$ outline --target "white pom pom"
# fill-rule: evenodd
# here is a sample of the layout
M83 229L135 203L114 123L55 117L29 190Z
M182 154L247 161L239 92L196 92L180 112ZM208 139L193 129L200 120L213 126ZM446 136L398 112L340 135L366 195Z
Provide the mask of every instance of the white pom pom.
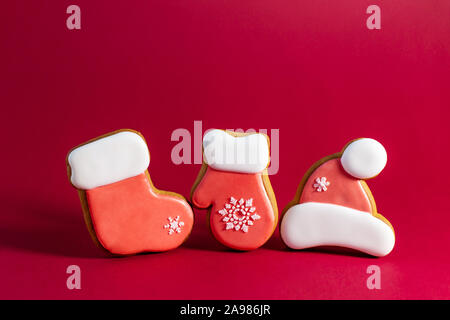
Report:
M362 138L350 143L345 149L341 158L341 164L347 173L359 179L366 179L371 178L379 174L384 168L387 162L387 154L385 149L381 143L373 139L367 138Z

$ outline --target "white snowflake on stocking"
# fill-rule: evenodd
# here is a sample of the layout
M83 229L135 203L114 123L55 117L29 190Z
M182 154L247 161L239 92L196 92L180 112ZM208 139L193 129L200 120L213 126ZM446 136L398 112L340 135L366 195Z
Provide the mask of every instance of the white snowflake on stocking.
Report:
M233 197L230 197L229 202L226 203L223 209L219 210L218 213L223 216L222 221L226 224L224 229L238 231L240 230L245 233L249 232L249 227L253 225L255 221L260 219L261 217L256 213L256 209L253 205L253 200L252 198L245 200L242 197L239 201Z
M180 233L184 225L184 221L180 221L180 216L178 216L174 218L170 217L168 217L168 219L169 223L164 225L164 229L168 229L168 234L171 235L175 233Z
M330 183L325 176L320 178L319 177L315 179L315 184L314 182L313 186L316 190L316 191L320 192L324 191L323 192L327 191L327 187L331 184Z

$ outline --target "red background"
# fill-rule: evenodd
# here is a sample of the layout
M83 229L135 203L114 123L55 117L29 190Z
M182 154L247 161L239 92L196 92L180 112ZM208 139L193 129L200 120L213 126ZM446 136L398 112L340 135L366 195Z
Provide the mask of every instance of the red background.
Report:
M449 156L450 58L450 2L445 0L395 1L300 1L296 0L218 1L40 1L7 1L2 4L0 24L1 42L1 78L2 136L1 159L2 171L0 225L0 298L36 298L257 299L387 299L450 298L449 213L450 176L447 163ZM338 151L351 139L363 136L380 140L388 151L389 163L381 175L369 182L380 212L393 223L398 241L391 255L376 260L365 255L310 251L292 252L285 249L277 232L263 248L242 254L224 249L207 232L204 211L195 210L195 228L185 245L171 252L110 259L94 246L86 229L76 192L66 178L65 157L70 148L91 138L124 127L141 131L148 141L152 158L149 170L156 187L188 195L200 165L173 165L170 155L175 142L170 141L171 132L179 127L193 131L193 120L202 120L204 128L272 128L280 130L280 171L271 178L280 209L291 200L304 172L319 158ZM66 28L66 7L72 3L81 6L82 30L72 32ZM66 267L71 264L80 265L82 290L66 289ZM381 30L366 29L366 8L373 3L381 6ZM366 268L373 263L381 267L381 290L366 289Z

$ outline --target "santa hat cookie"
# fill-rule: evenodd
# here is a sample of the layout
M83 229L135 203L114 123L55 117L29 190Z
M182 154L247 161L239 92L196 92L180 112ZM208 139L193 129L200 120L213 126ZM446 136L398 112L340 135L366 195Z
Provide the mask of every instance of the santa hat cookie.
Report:
M258 133L248 133L244 134L214 129L205 134L203 141L203 165L192 189L191 200L196 207L208 209L210 229L214 237L224 245L237 250L251 250L260 247L270 238L276 227L278 216L278 211L274 194L267 173L266 169L270 161L269 146L269 139L266 135Z
M145 141L139 132L128 130L119 130L92 140L73 149L69 153L67 159L68 174L71 183L78 190L87 226L95 242L102 248L113 254L122 255L134 254L142 252L157 252L173 249L182 244L190 233L193 225L193 216L192 209L182 196L171 192L161 191L154 187L147 169L150 159L149 152Z
M376 205L369 188L363 180L375 177L384 169L387 161L386 149L374 139L362 138L350 142L342 152L323 158L314 164L305 175L301 182L294 200L285 208L280 230L282 239L287 246L293 249L302 249L320 246L337 246L351 248L375 256L384 256L390 253L395 243L394 229L387 219L377 212Z

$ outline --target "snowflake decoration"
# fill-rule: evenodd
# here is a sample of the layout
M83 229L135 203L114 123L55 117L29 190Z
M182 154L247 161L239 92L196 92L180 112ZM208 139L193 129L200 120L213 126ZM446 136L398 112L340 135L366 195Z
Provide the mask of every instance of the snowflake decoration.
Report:
M237 231L241 230L242 232L247 233L250 225L251 227L257 219L258 221L261 217L256 213L256 209L253 205L253 199L251 198L245 201L242 197L239 201L233 197L230 197L229 202L226 203L224 208L217 212L223 217L222 221L226 224L225 229L228 230L233 230Z
M172 217L168 217L168 219L169 223L164 225L164 229L169 229L168 232L169 235L176 233L174 232L179 233L181 232L181 228L184 226L184 222L182 221L180 221L180 216L177 216L174 220Z
M325 176L320 178L316 178L314 183L313 186L318 192L327 191L327 187L331 184L330 183Z

